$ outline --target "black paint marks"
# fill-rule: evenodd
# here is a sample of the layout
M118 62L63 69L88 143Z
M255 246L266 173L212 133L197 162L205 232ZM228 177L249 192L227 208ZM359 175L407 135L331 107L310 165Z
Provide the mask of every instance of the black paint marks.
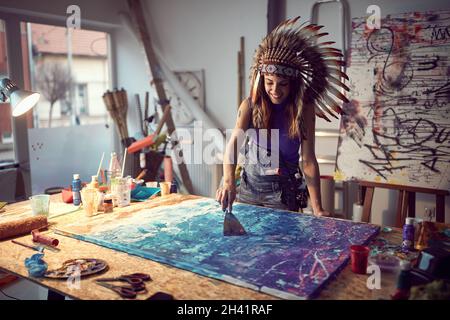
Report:
M340 143L355 143L358 156L353 159L371 172L386 180L397 178L406 171L410 182L423 182L424 186L450 185L448 174L450 166L450 10L432 13L415 13L390 16L382 21L382 28L378 30L367 30L361 17L353 20L353 28L350 68L348 72L352 82L351 103L344 106L346 112L341 125L341 131L348 139L340 139ZM343 173L361 179L367 172ZM340 153L338 149L338 170Z

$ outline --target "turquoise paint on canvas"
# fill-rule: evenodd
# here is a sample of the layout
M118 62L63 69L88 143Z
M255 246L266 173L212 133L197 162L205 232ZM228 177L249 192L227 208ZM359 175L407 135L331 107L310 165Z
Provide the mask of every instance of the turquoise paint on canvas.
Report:
M224 214L214 200L202 198L194 200L188 200L177 204L157 207L136 212L132 216L116 221L110 221L92 228L88 234L72 234L75 238L115 249L221 280L247 287L283 298L312 298L331 276L342 268L348 262L350 245L367 243L380 230L377 226L337 219L323 218L237 203L233 206L233 211L249 234L238 237L223 237L223 224ZM71 226L65 226L62 231L71 233Z

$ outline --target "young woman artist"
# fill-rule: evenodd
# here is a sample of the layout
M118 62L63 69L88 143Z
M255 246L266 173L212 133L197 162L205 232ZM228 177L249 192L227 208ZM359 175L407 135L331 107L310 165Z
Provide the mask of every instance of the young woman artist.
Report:
M226 148L224 160L224 184L216 191L216 200L222 204L222 209L230 209L236 197L235 172L238 152L244 139L244 154L245 158L237 200L245 203L295 211L304 206L301 200L305 193L302 189L304 174L314 215L321 216L330 215L322 207L320 191L320 174L315 152L315 114L328 120L325 111L336 117L330 109L340 113L340 106L329 94L341 100L349 102L339 89L349 90L341 81L341 77L349 79L340 69L342 63L339 59L342 55L339 50L327 46L333 42L317 43L318 38L326 34L317 32L322 27L316 25L296 26L297 18L282 23L264 39L256 51L252 68L251 96L243 101L240 105L234 130ZM299 167L300 153L302 158L302 171ZM279 137L273 146L273 136Z

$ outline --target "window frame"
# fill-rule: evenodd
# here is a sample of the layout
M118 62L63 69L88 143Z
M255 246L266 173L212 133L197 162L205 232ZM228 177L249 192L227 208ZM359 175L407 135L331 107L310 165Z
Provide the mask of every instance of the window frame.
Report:
M61 16L19 9L0 7L0 17L4 22L5 28L8 70L9 74L7 76L15 82L20 87L24 88L24 73L25 67L22 62L23 58L21 41L15 41L21 38L21 22L45 24L66 27L66 16ZM25 197L31 196L31 181L28 133L27 120L25 115L17 117L12 117L12 123L13 145L15 157L14 163L7 165L8 168L15 167L21 173L23 180ZM88 30L99 31L107 33L107 49L110 86L117 87L117 80L115 66L115 58L113 48L115 48L114 41L114 30L119 26L102 22L90 21L83 19L81 27ZM114 130L112 130L113 138L116 144L118 143L118 137ZM5 168L0 167L0 171Z

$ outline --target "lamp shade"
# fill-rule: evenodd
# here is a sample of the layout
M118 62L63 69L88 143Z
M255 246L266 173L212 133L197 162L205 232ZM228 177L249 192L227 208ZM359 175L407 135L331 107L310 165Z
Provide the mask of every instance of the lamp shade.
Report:
M12 109L12 116L16 117L22 115L36 105L39 100L41 94L24 90L19 90L13 91L10 97L10 101Z
M7 78L0 79L0 90L2 94L2 99L5 100L9 97L12 110L12 115L15 117L22 115L36 105L40 97L39 93L32 92L20 89L14 82Z

